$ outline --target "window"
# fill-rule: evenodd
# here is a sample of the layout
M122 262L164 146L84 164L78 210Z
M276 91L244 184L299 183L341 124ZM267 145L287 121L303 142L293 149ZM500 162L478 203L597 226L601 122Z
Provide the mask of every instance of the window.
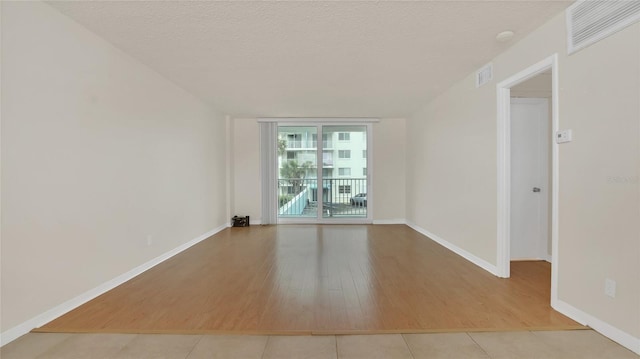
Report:
M260 121L260 170L264 181L260 181L261 197L255 199L260 205L265 223L290 223L298 219L305 219L305 222L344 221L351 218L372 219L372 215L364 204L369 183L368 176L369 158L375 154L368 154L369 147L375 152L372 146L373 136L367 134L374 127L368 119L356 119L343 121L327 120L325 124L319 119L308 122L302 120L298 124L290 118ZM356 193L362 196L356 198Z
M324 133L326 134L322 134L322 136L323 148L327 148L331 146L329 146L330 141L328 141L328 134ZM312 146L313 148L317 148L318 146L318 135L316 134L312 134Z
M287 147L290 148L301 148L302 146L302 134L287 134Z
M324 151L323 154L323 166L333 166L333 152Z

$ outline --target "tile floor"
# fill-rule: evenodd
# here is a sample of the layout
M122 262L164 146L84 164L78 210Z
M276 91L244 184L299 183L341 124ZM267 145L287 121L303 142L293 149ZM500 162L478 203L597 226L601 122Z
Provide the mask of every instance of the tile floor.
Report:
M202 335L85 334L28 334L1 348L0 355L1 359L58 358L70 359L75 358L165 358L170 359L223 358L227 359L310 358L364 358L368 359L379 358L431 358L497 358L602 359L639 359L639 356L592 330L570 331L437 333L433 334L402 334L333 336L248 336Z

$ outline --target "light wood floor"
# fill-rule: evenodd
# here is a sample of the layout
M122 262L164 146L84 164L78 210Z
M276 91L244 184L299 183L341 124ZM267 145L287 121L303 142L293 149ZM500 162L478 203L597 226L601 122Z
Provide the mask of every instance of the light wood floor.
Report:
M576 329L583 327L552 309L550 305L550 265L545 262L512 262L511 279L500 279L472 264L404 225L291 225L287 226L257 226L227 229L97 298L36 330L42 332L194 333L321 334L510 330Z

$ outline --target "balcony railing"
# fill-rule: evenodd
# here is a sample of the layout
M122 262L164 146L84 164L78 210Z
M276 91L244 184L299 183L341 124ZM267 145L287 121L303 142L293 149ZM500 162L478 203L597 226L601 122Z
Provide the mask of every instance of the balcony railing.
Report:
M288 150L289 149L303 148L302 143L303 145L303 141L299 140L289 140L286 142L286 146Z
M365 178L324 178L322 182L323 194L319 203L318 179L278 179L279 211L279 217L316 217L321 203L322 203L323 217L367 217L367 183Z
M314 140L287 140L286 145L287 149L292 149L311 148L316 149L317 147L318 141ZM327 141L322 141L323 149L333 148L333 144L331 140L325 140Z
M333 148L333 145L331 140L324 140L322 141L323 149ZM317 142L319 141L311 141L312 148L317 148Z

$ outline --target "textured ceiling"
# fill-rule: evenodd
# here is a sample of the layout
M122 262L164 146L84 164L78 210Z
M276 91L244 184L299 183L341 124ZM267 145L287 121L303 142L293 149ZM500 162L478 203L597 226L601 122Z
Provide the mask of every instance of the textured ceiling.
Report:
M49 2L57 9L222 112L235 116L288 116L401 117L411 115L434 97L493 58L513 43L567 7L570 2L550 1L425 1L403 2L379 1L281 1L277 2L215 1L80 1L76 2ZM511 43L498 43L494 36L502 30L512 30L517 34Z

